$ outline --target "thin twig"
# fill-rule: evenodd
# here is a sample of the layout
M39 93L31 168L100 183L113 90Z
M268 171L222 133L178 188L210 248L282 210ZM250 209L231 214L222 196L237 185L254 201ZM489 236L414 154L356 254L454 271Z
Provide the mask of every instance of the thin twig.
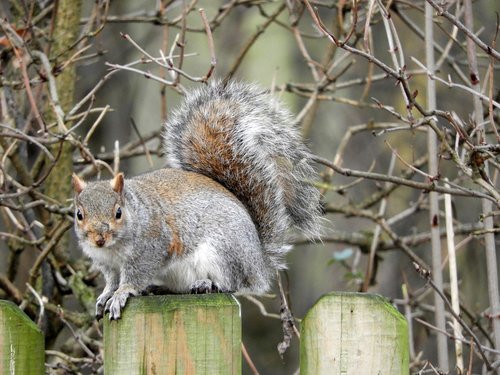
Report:
M493 56L496 60L500 60L500 53L490 46L485 43L480 39L468 28L458 20L455 16L450 13L434 0L426 0L433 8L437 10L439 16L443 16L462 31L469 38L479 47L489 55Z

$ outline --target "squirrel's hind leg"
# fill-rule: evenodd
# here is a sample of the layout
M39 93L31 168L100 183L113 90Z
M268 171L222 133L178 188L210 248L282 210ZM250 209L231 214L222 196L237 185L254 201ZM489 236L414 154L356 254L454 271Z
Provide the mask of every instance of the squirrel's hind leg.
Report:
M190 288L192 294L197 294L220 293L229 293L232 291L226 290L226 289L219 286L218 283L211 281L213 280L207 279L200 279L202 280L197 280L193 283L192 284Z

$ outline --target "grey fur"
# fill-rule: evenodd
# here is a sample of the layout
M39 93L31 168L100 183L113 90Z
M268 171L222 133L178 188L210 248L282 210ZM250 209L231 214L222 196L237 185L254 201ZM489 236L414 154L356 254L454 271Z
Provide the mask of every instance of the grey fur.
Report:
M284 245L288 229L293 225L300 229L309 239L319 238L321 225L319 192L311 183L318 177L312 167L311 154L304 144L288 110L274 97L255 85L236 82L231 82L226 85L217 82L188 93L182 105L171 116L165 127L164 138L164 145L169 166L202 173L217 181L233 192L246 206L255 222L264 246L264 250L268 253L274 268L281 269L286 267L283 261L283 255L291 247ZM263 222L256 222L255 207L249 197L242 196L240 186L233 186L233 182L237 177L229 171L221 175L209 170L195 167L182 155L188 153L192 155L191 142L199 123L200 114L205 119L229 118L237 124L226 135L226 141L231 145L234 154L250 166L244 172L253 192L263 186L263 195L256 198L265 202L266 213ZM216 108L217 113L214 117L212 103L217 103ZM218 128L217 121L213 121L207 125ZM231 164L231 160L220 159L220 163ZM215 151L213 158L221 158ZM292 199L285 199L288 195L293 195Z
M266 292L276 269L286 268L281 256L290 248L286 243L286 233L293 224L310 237L319 236L319 193L310 183L316 176L311 166L310 154L302 142L288 112L271 96L255 86L233 83L226 86L217 83L189 93L184 103L165 126L165 145L169 167L123 181L120 175L111 181L84 183L75 176L75 229L82 248L104 275L107 284L96 304L96 315L101 316L105 310L110 312L110 319L118 319L129 295L138 295L153 283L177 293L221 291Z

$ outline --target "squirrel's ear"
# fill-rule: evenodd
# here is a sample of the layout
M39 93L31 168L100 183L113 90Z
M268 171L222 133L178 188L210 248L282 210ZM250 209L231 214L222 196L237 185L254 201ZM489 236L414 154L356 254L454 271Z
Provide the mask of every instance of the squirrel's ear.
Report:
M78 194L85 188L86 184L83 180L78 177L74 172L72 175L72 183L74 191Z
M111 186L114 191L121 194L123 190L124 182L124 177L123 173L119 172L111 181Z

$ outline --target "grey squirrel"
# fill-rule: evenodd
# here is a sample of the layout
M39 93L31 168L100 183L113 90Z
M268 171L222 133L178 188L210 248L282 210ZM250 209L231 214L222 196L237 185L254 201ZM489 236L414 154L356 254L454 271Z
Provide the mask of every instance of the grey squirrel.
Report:
M164 126L164 145L168 167L125 180L121 172L111 180L86 183L75 174L72 179L75 195L75 230L82 249L104 276L106 285L96 304L96 316L100 317L109 310L109 319L119 319L128 298L139 294L151 285L161 286L175 293L240 292L262 293L269 289L271 280L277 270L286 268L282 257L291 247L286 244L287 232L294 225L310 238L318 237L320 230L320 211L319 192L312 184L317 175L311 165L311 154L303 143L290 114L274 97L255 85L235 82L217 82L188 93L183 103Z

